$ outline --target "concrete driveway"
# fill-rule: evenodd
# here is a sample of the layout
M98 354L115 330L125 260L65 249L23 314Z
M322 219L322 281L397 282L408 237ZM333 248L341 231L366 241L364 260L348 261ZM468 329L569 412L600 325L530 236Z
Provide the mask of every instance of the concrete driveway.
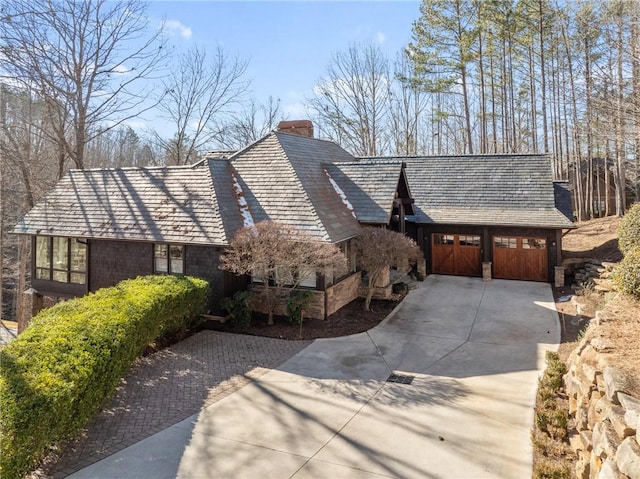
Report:
M480 279L432 275L411 292L395 313L369 332L343 338L317 340L289 360L193 416L70 476L76 478L338 478L525 478L531 476L531 448L529 439L537 377L543 368L545 351L556 349L561 334L549 284L495 280L484 284ZM412 383L388 382L392 374L399 380Z

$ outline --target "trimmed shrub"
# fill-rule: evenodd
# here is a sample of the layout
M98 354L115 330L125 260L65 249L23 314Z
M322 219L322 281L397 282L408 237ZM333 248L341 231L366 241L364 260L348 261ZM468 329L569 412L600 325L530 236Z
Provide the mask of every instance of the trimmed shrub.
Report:
M625 255L634 248L640 248L640 203L637 203L630 208L621 221L619 226L618 233L619 238L618 243L620 251Z
M252 308L251 306L253 295L250 291L238 291L231 297L226 297L221 300L220 304L223 309L228 312L231 317L231 324L236 327L249 327L251 322L252 314Z
M626 252L624 257L615 270L613 276L614 282L620 290L640 298L640 246L636 246Z
M205 307L209 291L208 283L201 279L170 276L148 276L126 281L86 296L57 304L34 317L30 326L14 341L0 349L0 477L7 479L22 477L33 469L49 450L59 441L72 438L85 426L104 401L110 397L122 378L149 343L160 336L191 327Z
M293 290L288 296L286 301L287 315L291 323L297 325L301 324L302 320L302 312L309 307L310 302L313 295L312 291L303 290Z

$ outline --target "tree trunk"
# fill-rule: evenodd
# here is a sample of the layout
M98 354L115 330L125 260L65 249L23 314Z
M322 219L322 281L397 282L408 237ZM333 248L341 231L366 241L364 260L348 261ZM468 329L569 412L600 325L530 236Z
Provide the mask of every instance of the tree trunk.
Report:
M634 128L635 126L634 137L635 163L635 185L634 189L636 202L640 202L640 14L637 8L632 11L631 26L631 51L632 73L633 97L632 104L633 108Z
M623 51L624 47L623 43L622 27L622 12L619 12L617 31L618 50L617 55L617 88L618 92L617 97L616 120L616 169L614 177L616 188L616 216L623 216L626 208L626 184L624 142L624 108L623 104L624 100Z
M539 153L537 125L537 114L536 107L537 101L535 87L535 74L534 72L535 68L533 58L533 48L529 47L527 51L528 53L529 75L530 101L530 106L532 141L532 151L535 153Z
M592 87L591 64L591 50L589 40L585 37L584 44L585 66L586 106L586 145L587 149L586 154L587 167L585 191L585 215L590 219L594 218L593 209L593 195L594 191L593 182L593 140L592 109L591 105L592 101Z
M371 311L370 306L373 294L374 275L370 274L368 280L367 294L365 299L364 308L365 311Z
M268 325L274 325L274 314L275 304L273 304L273 298L271 292L271 288L268 283L268 278L264 283L264 294L265 302L267 306L268 314Z
M471 118L468 95L467 78L466 69L464 66L461 70L462 75L461 76L462 85L463 93L463 98L465 113L465 123L466 135L468 146L467 150L469 154L473 154L473 142L471 126Z
M549 153L549 146L546 103L546 80L544 46L544 32L543 9L543 0L538 0L539 14L539 35L540 57L541 92L541 109L543 124L543 130L544 152Z
M484 154L488 153L487 126L486 90L484 67L483 44L483 36L480 32L478 39L479 46L478 55L478 59L480 86L480 112L481 130L480 153Z

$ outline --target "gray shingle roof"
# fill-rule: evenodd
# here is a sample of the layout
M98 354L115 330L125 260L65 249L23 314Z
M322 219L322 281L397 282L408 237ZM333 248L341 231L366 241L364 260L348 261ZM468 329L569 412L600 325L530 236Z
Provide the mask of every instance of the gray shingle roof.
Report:
M227 159L208 158L192 166L180 167L73 170L15 226L14 233L145 241L227 245L242 224L269 219L301 228L319 240L335 243L358 235L360 222L387 223L404 162L418 222L430 223L531 226L569 228L574 225L556 208L549 158L542 155L514 155L356 159L333 142L283 133L273 132Z
M555 204L559 211L560 211L569 219L573 221L574 216L572 200L570 187L569 185L569 181L563 181L554 181L554 192Z
M417 222L426 223L520 226L560 228L570 228L574 225L555 207L552 173L550 159L545 155L467 155L463 156L429 157L401 157L397 159L405 162L408 181L415 204Z
M238 222L239 210L228 207L219 208L216 196L224 194L225 185L230 183L228 171L225 178L226 162L211 160L208 165L202 164L190 167L138 168L82 170L72 170L56 186L53 190L22 219L14 229L14 233L166 242L213 244L222 245L229 244L228 226Z
M359 222L364 223L388 224L392 210L395 196L402 169L402 162L397 160L388 160L380 159L364 160L354 162L344 162L331 165L326 165L326 169L343 190L354 209Z
M360 227L357 220L331 184L322 165L328 163L354 160L354 158L333 142L284 133L274 132L234 155L231 159L231 164L254 221L258 222L267 219L295 226L307 232L313 237L320 240L334 243L357 235Z

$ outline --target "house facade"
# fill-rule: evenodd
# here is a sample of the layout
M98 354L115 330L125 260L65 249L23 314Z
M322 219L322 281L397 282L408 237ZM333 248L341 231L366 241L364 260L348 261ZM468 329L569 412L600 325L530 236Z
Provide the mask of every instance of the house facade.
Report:
M560 209L566 193L552 181L550 159L543 155L495 155L491 156L355 158L333 142L313 138L311 122L287 122L291 132L275 131L241 150L218 156L212 154L194 165L174 167L73 170L15 226L14 233L32 237L32 287L39 295L57 298L78 296L138 275L155 274L185 274L204 278L212 285L210 311L218 312L220 299L248 286L252 278L238 277L220 270L218 260L238 229L268 219L301 228L316 240L338 245L349 259L350 273L339 279L320 273L302 286L315 291L313 316L325 317L356 297L360 278L351 244L363 225L387 227L412 236L424 249L428 272L474 276L489 275L498 278L553 281L552 272L560 263L562 231L574 225Z

